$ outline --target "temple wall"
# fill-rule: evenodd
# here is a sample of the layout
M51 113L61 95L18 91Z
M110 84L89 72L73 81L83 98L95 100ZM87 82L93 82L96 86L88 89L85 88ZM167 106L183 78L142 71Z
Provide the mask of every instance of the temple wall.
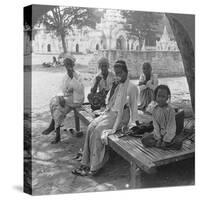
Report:
M153 70L153 72L163 77L166 76L177 76L184 75L184 69L182 59L180 52L176 51L122 51L112 50L110 51L106 50L102 50L104 51L99 51L99 53L95 55L94 54L94 59L92 59L89 63L89 68L96 68L97 66L97 62L99 57L103 56L107 57L110 61L111 66L113 66L114 62L119 59L121 59L125 60L128 66L130 76L134 78L138 78L142 71L142 64L145 62L150 62L152 66Z

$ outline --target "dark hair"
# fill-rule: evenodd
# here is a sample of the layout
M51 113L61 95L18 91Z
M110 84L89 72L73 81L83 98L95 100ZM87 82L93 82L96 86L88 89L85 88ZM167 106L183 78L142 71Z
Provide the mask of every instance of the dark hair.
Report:
M118 67L122 67L121 68L124 72L128 73L128 71L126 63L124 60L119 60L115 62L114 67L114 68Z
M144 62L143 65L143 67L146 66L151 69L152 69L151 64L148 62Z
M158 85L154 91L154 100L156 100L156 97L159 89L166 90L168 94L168 100L171 96L171 93L169 87L166 85L159 85L159 87Z
M67 58L64 60L64 64L66 67L65 63L68 62L73 68L74 64L74 61L70 60L72 59Z

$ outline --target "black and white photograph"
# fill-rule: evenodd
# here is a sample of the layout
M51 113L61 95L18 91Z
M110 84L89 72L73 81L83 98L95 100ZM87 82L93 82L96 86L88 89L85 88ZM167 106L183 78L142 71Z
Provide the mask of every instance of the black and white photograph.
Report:
M23 7L23 26L24 90L24 183L24 192L33 195L47 195L112 191L156 188L178 186L195 186L195 17L194 13L189 14L165 12L162 8L159 12L107 8L84 7L34 4Z

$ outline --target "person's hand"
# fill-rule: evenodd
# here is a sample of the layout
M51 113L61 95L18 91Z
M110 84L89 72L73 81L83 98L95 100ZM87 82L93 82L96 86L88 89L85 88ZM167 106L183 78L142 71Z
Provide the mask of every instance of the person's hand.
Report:
M144 85L146 85L147 81L142 81L144 82L139 82L139 86Z
M104 130L101 136L101 140L103 144L107 145L108 143L108 136L115 133L114 130L115 129L106 129L108 130Z
M147 80L146 86L149 87L151 85L152 81L150 79L148 82Z
M71 70L69 72L68 70L68 75L72 80L73 76L73 71Z
M96 82L99 83L101 81L102 77L101 76L97 76L96 78Z
M69 93L73 93L73 88L70 88L66 91Z
M64 107L65 105L65 100L63 96L59 96L58 99L59 97L59 103L61 107Z
M115 134L117 130L113 128L112 130L111 128L111 134Z
M167 143L163 141L162 141L160 145L161 149L162 148L167 146Z
M115 77L113 83L114 86L116 86L120 83L121 79L120 77Z
M104 90L106 89L104 87L101 91L104 97L105 96L106 96L108 92L109 91Z
M157 147L161 147L162 141L160 138L158 141L157 139L156 146Z

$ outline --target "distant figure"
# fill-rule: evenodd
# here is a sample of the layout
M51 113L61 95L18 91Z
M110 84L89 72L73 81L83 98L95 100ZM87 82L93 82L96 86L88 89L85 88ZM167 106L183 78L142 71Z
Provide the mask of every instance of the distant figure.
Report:
M169 89L168 86L164 85L159 85L155 90L155 101L157 102L157 106L154 109L152 113L154 131L152 133L144 135L144 136L141 141L145 147L154 147L152 146L164 148L165 147L170 147L175 136L176 132L176 128L175 111L168 103L168 101L170 98L171 94Z
M148 105L153 99L153 93L155 88L157 87L158 83L157 75L153 74L152 73L152 68L150 64L151 63L145 62L143 65L143 72L140 77L139 80L139 85L138 83L140 90L140 105L137 107L141 110L145 111Z
M52 119L50 124L48 128L41 133L45 135L46 135L50 134L54 129L56 133L55 141L52 141L52 144L58 143L60 140L60 127L64 120L67 114L75 107L79 107L84 101L84 87L80 76L79 73L74 70L75 60L74 56L68 55L67 55L64 60L64 65L67 71L67 73L64 77L64 78L62 82L61 93L51 99L50 104L50 108Z
M88 96L89 104L90 102L92 110L96 110L102 108L100 107L105 107L105 102L106 96L110 89L111 89L115 74L110 71L109 70L109 62L107 58L102 57L98 62L98 66L101 71L95 78L93 81L93 85L92 85L90 94Z
M57 61L55 56L53 56L53 59L52 66L55 67L57 66Z

